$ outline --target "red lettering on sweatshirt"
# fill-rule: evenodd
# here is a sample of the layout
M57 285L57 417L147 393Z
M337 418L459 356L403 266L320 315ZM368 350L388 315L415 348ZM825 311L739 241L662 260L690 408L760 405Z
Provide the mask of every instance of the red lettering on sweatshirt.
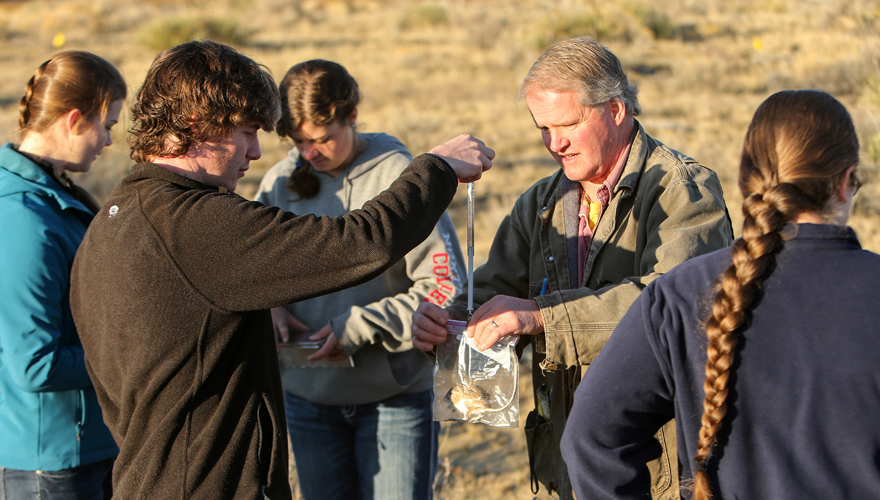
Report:
M445 302L454 291L454 287L450 278L450 267L446 265L449 261L449 255L446 253L437 253L432 256L432 261L435 265L433 271L440 289L433 290L425 300L439 306Z
M425 300L437 305L441 305L445 302L448 297L439 290L433 290Z
M438 276L437 281L440 286L440 289L449 291L450 293L454 291L454 287L450 284L448 283L451 283L451 279L447 277L439 277Z

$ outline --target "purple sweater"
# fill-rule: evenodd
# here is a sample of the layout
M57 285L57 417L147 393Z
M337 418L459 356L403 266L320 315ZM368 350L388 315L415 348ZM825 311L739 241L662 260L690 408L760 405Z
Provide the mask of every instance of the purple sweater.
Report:
M728 410L717 446L710 456L707 469L718 499L880 498L880 363L876 362L880 347L880 306L880 256L861 249L853 230L840 226L802 224L777 258L776 269L764 285L765 297L754 311L752 325L740 338L734 374L731 378ZM683 480L691 479L702 411L706 337L703 328L715 278L730 262L729 248L687 261L649 285L625 316L579 386L561 448L579 498L604 499L650 498L646 461L661 452L651 437L670 417L677 421L679 456Z

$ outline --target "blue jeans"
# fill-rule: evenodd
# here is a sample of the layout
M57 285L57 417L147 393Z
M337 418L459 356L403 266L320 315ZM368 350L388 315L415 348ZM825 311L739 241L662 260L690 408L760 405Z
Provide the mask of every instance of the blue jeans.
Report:
M97 463L56 471L25 471L0 467L0 500L109 500L112 495L112 467L114 459L110 458Z
M430 500L433 495L433 480L436 471L439 423L432 420L432 390L413 394L401 394L377 403L358 405L324 405L314 403L285 392L285 405L289 432L302 494L305 500L374 500Z

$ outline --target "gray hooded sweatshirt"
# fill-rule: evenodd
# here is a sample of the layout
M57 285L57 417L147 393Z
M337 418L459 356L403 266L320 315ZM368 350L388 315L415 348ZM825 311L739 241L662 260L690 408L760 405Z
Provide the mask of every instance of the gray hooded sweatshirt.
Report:
M328 324L345 351L354 361L354 368L282 368L282 381L285 390L315 403L331 405L351 405L378 402L399 394L420 392L432 388L433 363L425 354L413 348L411 341L412 313L421 301L427 300L444 307L459 293L464 277L462 252L450 216L444 214L428 239L383 274L364 284L328 295L288 305L287 309L298 319L316 331ZM299 214L312 213L322 215L337 216L360 207L390 185L410 163L412 156L397 138L381 133L360 135L369 143L345 173L334 177L313 170L320 180L320 190L315 198L297 200L298 196L286 187L300 155L294 147L287 157L269 170L262 180L257 197L257 201Z

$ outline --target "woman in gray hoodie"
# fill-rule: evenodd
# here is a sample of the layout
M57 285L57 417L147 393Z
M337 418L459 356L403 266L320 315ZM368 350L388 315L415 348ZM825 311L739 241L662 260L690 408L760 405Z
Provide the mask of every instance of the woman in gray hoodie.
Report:
M356 287L272 310L277 337L284 343L299 335L323 343L304 366L281 366L288 426L303 498L308 499L430 499L436 463L438 423L432 421L432 361L411 345L411 315L420 302L427 301L443 306L458 293L463 276L461 251L451 219L445 214L427 240L384 274ZM340 64L322 60L312 60L292 66L281 83L282 114L277 133L294 141L289 156L274 166L262 180L257 200L298 214L341 215L360 206L386 188L413 159L399 139L382 133L359 133L356 128L360 95L357 83Z

